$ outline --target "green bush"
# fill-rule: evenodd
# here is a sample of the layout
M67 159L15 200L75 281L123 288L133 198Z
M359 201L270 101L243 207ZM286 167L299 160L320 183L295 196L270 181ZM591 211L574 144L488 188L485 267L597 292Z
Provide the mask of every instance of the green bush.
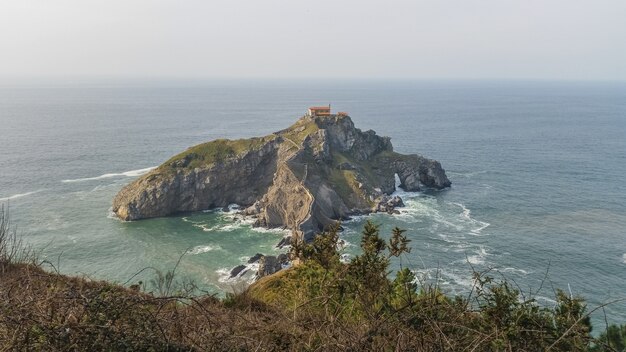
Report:
M388 241L382 240L379 226L368 222L364 227L361 245L362 253L347 263L342 263L337 249L338 229L334 228L318 236L310 243L294 243L292 250L295 266L261 279L248 288L221 300L211 296L191 296L185 286L177 283L174 270L156 275L154 294L141 293L138 289L46 272L36 264L19 262L32 257L26 256L4 212L0 212L0 350L69 351L226 351L238 350L355 351L624 351L626 344L626 326L612 325L595 340L590 336L591 326L583 299L557 291L555 307L542 307L531 297L526 299L506 281L500 282L480 273L474 273L475 286L470 295L448 297L436 286L416 283L415 275L406 267L391 275L389 261L411 250L403 230L393 229Z
M409 242L401 229L393 228L389 241L382 240L379 226L369 222L363 228L361 244L362 253L345 264L341 263L337 249L338 231L336 227L318 236L310 243L295 243L291 254L300 264L280 276L267 278L250 289L252 296L286 311L294 316L319 321L339 322L356 330L363 329L365 333L357 343L373 344L384 349L392 347L392 341L408 348L441 350L474 349L482 351L512 351L525 350L582 351L587 350L592 340L590 333L591 327L584 300L578 297L569 297L559 290L554 308L542 307L533 298L525 299L507 282L498 282L487 276L475 273L475 286L470 296L447 297L436 286L428 285L418 286L414 275L407 267L400 270L390 279L390 259L410 251Z
M610 325L605 332L603 332L595 342L594 346L591 349L592 352L609 351L615 351L622 352L626 351L626 325Z

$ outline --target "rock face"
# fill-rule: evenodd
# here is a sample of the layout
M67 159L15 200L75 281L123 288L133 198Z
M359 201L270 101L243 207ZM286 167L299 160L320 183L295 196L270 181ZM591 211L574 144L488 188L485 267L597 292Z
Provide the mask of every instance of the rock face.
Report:
M244 272L245 273L246 266L244 265L239 265L237 266L231 270L230 274L230 278L232 278L236 277L241 274L242 276Z
M402 199L388 196L395 191L395 175L399 177L401 187L407 191L417 191L423 186L440 189L451 185L439 162L415 154L403 155L394 152L389 138L379 136L373 131L362 131L356 128L349 116L332 115L323 117L302 117L291 127L265 137L239 140L217 140L193 147L169 160L154 170L124 187L113 200L113 210L122 220L133 220L226 206L235 203L246 207L242 214L256 217L256 226L290 228L295 234L308 240L329 225L353 214L363 214L379 211L392 212L396 206L402 206Z
M264 256L260 258L259 263L259 267L257 272L256 277L259 278L273 274L281 270L284 266L289 264L289 257L285 254L281 254L277 256Z

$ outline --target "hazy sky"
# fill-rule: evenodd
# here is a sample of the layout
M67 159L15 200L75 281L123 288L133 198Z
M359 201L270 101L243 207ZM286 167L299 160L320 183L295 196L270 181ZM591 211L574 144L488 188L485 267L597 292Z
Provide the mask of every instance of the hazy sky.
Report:
M305 77L422 78L610 79L626 81L626 0L433 0L427 1L313 0L0 0L0 76L57 76L61 75L167 77L270 77L293 78Z

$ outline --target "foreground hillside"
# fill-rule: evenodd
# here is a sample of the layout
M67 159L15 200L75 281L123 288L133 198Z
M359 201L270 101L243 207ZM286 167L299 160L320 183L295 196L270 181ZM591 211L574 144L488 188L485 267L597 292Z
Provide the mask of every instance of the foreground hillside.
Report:
M400 256L410 249L402 231L396 228L388 241L384 241L375 225L369 223L363 231L362 254L345 264L340 262L336 247L337 232L333 230L309 244L295 243L292 252L299 264L293 268L262 279L244 291L221 300L211 296L195 296L172 292L172 277L167 275L158 280L155 291L166 295L141 292L136 284L128 288L106 282L66 276L43 270L23 248L6 225L0 225L0 350L77 351L281 351L341 351L419 350L425 351L622 351L626 330L613 325L609 330L610 348L605 335L595 342L590 333L591 328L583 299L556 293L557 304L549 309L537 306L531 297L523 297L507 283L497 283L485 275L476 273L476 286L470 296L447 297L431 285L416 286L412 273L407 269L397 272L393 281L387 277L390 257Z

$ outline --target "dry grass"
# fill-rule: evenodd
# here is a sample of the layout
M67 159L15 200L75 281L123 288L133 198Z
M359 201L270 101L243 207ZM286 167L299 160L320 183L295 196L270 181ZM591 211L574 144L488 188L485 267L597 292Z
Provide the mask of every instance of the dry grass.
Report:
M249 289L221 300L211 296L176 296L158 297L110 283L48 272L32 262L24 263L16 259L32 259L28 251L21 250L19 241L4 215L0 218L0 238L5 242L0 247L0 351L543 351L586 351L591 340L584 304L576 298L558 297L559 304L554 310L542 309L531 301L520 302L518 294L505 283L495 284L477 276L479 284L471 297L446 297L435 288L424 287L419 293L404 270L393 282L386 278L384 264L378 273L374 270L360 276L356 261L352 267L337 263L333 244L323 239L311 258L294 268L263 279ZM608 346L593 351L612 351ZM374 236L369 244L380 245ZM375 268L376 256L368 268Z
M393 347L386 341L371 341L373 326L339 321L325 322L317 314L301 314L296 317L252 298L245 292L221 301L213 297L157 297L107 283L49 273L36 266L25 264L7 264L0 280L0 351L19 350L56 351L248 351L318 350L323 351L356 350L379 350L375 346ZM389 328L375 327L389 335L398 335ZM387 341L394 345L403 341L400 334L401 341Z

